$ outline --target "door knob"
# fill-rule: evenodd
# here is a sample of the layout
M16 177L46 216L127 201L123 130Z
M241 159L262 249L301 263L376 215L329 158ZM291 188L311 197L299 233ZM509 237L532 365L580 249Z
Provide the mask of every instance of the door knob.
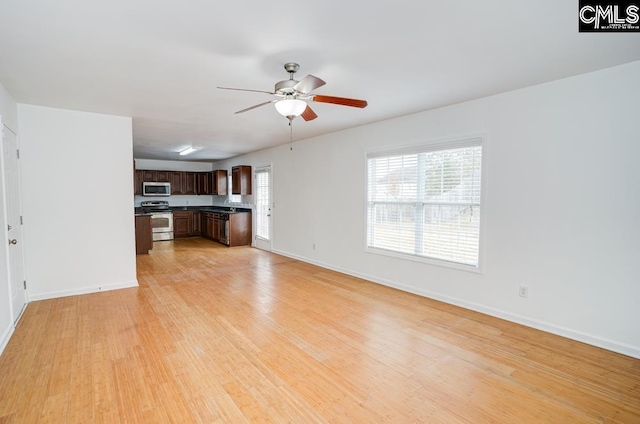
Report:
M17 239L11 239L10 241L9 239L9 244L13 244L13 245L17 244Z

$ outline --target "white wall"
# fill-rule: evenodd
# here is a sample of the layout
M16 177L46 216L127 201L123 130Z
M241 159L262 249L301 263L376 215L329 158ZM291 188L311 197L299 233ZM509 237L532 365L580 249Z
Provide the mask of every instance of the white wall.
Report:
M640 181L640 134L638 130L640 61L626 65L422 113L402 117L295 143L292 151L282 146L216 163L214 168L243 164L257 166L273 163L274 202L274 250L283 254L542 329L640 358L640 309L637 304L640 297L640 200L638 185ZM486 191L482 209L486 219L483 275L364 252L365 204L365 151L414 144L476 133L486 135ZM519 283L531 287L528 300L518 296Z
M21 149L21 172L25 246L25 261L29 298L33 300L126 287L136 286L135 244L133 188L132 118L112 116L19 104L18 109Z
M159 170L180 171L203 172L208 172L213 170L213 164L209 162L182 161L170 160L135 159L135 169L146 170Z
M11 299L8 263L8 254L7 243L0 243L0 354L4 350L14 329L12 319L11 309L12 305ZM5 125L16 133L18 132L17 123L17 106L14 100L0 83L0 131L2 130L2 126ZM0 224L4 230L2 234L6 234L7 223L4 172L3 166L0 166ZM0 164L4 163L2 149L0 145ZM0 141L3 139L0 135Z
M15 101L12 96L8 93L4 87L0 83L0 116L2 116L3 124L10 128L16 133L18 132L17 105Z

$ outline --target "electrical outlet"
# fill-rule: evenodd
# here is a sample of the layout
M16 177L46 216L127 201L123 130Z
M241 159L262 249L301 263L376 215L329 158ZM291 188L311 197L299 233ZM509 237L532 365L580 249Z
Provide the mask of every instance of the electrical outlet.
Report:
M520 285L519 288L519 296L524 298L528 298L529 294L529 287L525 285Z

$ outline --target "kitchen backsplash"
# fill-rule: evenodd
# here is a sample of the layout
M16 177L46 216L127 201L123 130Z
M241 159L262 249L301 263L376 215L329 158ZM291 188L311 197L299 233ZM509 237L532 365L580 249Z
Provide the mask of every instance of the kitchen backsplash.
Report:
M203 195L181 195L158 197L136 195L134 198L135 207L140 207L141 201L158 200L168 201L170 206L238 206L248 208L252 207L252 196L242 196L242 200L241 203L230 203L227 196Z

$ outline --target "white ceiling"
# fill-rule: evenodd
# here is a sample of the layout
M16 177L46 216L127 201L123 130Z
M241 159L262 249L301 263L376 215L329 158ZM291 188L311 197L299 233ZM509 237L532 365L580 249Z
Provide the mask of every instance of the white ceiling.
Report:
M404 1L352 2L341 0L305 2L251 0L231 2L156 0L114 0L98 2L83 0L1 0L0 5L0 81L18 102L133 117L135 158L178 159L177 151L191 144L202 149L187 159L219 159L289 142L289 123L269 105L235 116L233 112L271 99L267 94L217 90L216 85L271 91L275 82L289 77L282 65L291 60L301 65L297 80L310 73L328 82L315 93L365 99L370 103L365 110L316 102L311 105L319 118L308 123L299 118L293 121L293 141L347 128L600 69L640 59L640 34L577 33L577 0L512 0Z

